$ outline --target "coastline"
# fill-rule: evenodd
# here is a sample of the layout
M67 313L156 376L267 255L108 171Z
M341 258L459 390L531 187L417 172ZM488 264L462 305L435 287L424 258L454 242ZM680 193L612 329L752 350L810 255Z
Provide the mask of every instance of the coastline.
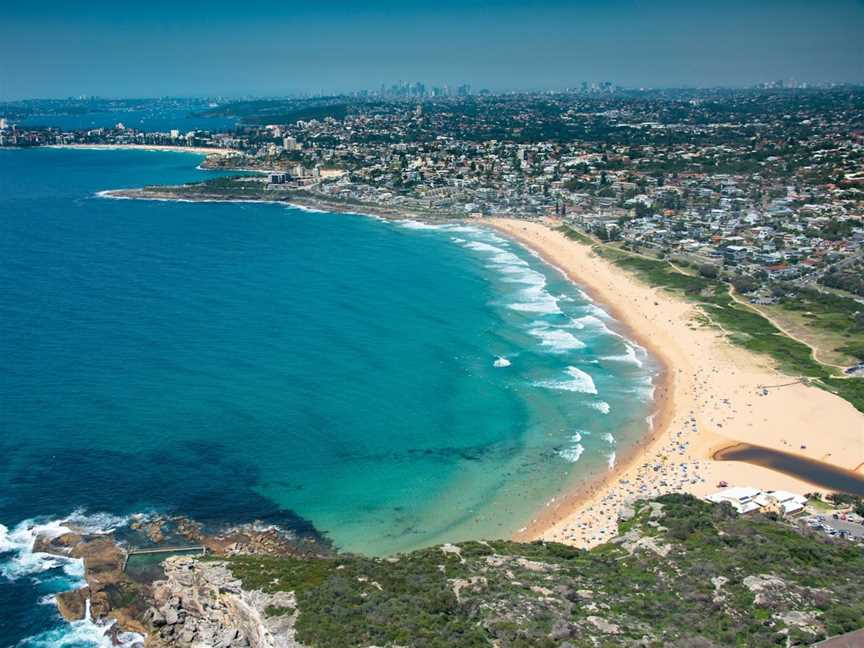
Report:
M800 493L824 489L787 474L749 463L713 460L714 453L741 442L783 451L853 471L864 461L864 416L847 402L820 389L802 384L774 369L768 358L755 355L730 344L721 332L693 322L698 309L673 294L648 285L591 252L590 248L538 222L493 218L485 222L524 245L563 272L617 319L628 335L651 352L664 368L656 384L656 414L652 431L643 442L635 445L605 477L581 484L550 502L514 539L521 540L546 539L590 548L615 536L619 509L634 500L682 490L700 497L717 490L720 480L734 486L789 490ZM793 382L783 388L767 390L763 387ZM813 434L829 428L833 434Z
M198 203L246 203L279 204L313 212L336 213L388 220L430 219L430 215L417 213L406 209L385 207L369 204L355 205L327 200L313 196L298 195L286 196L274 195L272 199L248 198L227 195L200 193L190 193L186 195L177 192L148 187L142 188L112 189L100 191L95 194L103 198L122 200L135 200ZM442 221L450 221L465 220L452 216L440 215L435 220Z
M241 152L234 149L211 148L205 147L194 147L167 145L125 144L51 144L43 146L46 148L64 149L81 150L141 150L155 152L171 152L226 156L237 154Z
M769 359L732 346L718 330L693 321L699 311L691 304L666 291L648 285L543 223L498 217L478 221L521 243L580 287L611 314L624 334L648 350L662 367L655 381L655 405L651 431L640 441L619 452L615 466L605 474L575 481L567 491L552 498L513 538L524 542L543 538L589 548L610 539L617 533L618 510L636 500L678 491L703 496L717 490L720 483L802 493L825 489L796 477L750 463L713 459L718 452L743 442L780 450L854 471L864 465L864 438L855 431L864 429L864 417L847 402L820 389L804 385L774 369ZM107 190L97 194L106 198L190 202L252 202L280 204L310 211L337 212L388 220L429 219L429 214L416 214L404 209L349 205L306 196L275 197L271 200L173 191L149 188ZM811 441L809 433L827 424L840 431L834 436ZM785 387L762 396L764 385ZM466 220L441 214L438 221ZM753 426L757 416L764 428ZM743 402L748 411L738 409Z

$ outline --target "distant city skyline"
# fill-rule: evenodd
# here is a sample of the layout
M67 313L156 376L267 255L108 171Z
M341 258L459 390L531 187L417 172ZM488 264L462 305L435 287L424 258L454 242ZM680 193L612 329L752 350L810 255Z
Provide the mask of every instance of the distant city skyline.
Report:
M448 0L433 3L335 0L325 5L251 0L241 6L222 2L170 4L160 0L132 7L96 0L80 8L49 0L40 4L4 7L0 27L0 100L91 95L106 97L196 96L270 96L373 91L401 80L433 87L469 85L475 90L509 91L578 88L582 82L608 82L626 87L739 87L780 80L804 83L864 83L864 1L844 0L828 3L787 0L688 3L677 0L589 0L536 2Z

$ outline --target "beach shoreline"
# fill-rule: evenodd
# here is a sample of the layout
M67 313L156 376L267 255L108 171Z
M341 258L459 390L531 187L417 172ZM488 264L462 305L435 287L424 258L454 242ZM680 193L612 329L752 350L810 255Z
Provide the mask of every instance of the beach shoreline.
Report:
M612 315L621 333L649 351L662 367L654 382L655 396L651 430L644 438L621 449L610 472L573 481L573 485L549 500L513 538L520 541L547 539L589 548L615 536L619 509L636 500L673 492L685 492L701 497L718 490L718 483L804 493L824 489L796 477L750 463L714 460L716 452L744 442L790 452L852 471L864 461L864 435L855 432L864 429L864 416L847 402L820 389L802 384L774 369L770 360L735 347L718 330L693 323L698 312L692 303L645 283L553 229L554 223L490 217L475 221L441 215L434 220L471 222L491 228L521 244L564 275ZM335 212L388 220L429 219L429 215L399 209L347 205L309 197L245 198L144 188L102 191L98 195L109 198L191 202L254 202L280 204L310 211ZM735 422L720 420L742 401L750 410L747 415L761 418L772 428L764 434L734 410ZM833 420L843 433L810 444L808 431L823 424L823 419ZM781 390L772 390L771 397L761 397L762 386L793 383Z
M209 156L210 155L227 156L239 154L241 152L235 149L203 147L192 147L176 145L123 144L47 144L43 148L78 150L138 150L154 152L166 152L189 153Z
M716 452L739 443L760 445L853 471L864 459L864 416L847 402L820 389L800 383L776 370L769 359L733 346L719 330L696 323L697 307L677 296L647 284L593 253L588 245L569 239L553 228L556 223L490 218L485 223L538 254L543 260L559 269L615 318L626 335L647 349L663 367L656 384L654 426L642 441L631 446L607 475L583 482L548 503L514 539L524 541L542 539L589 547L610 540L617 532L618 511L635 500L672 492L685 492L701 497L718 489L718 483L803 493L823 489L796 477L747 462L714 460ZM769 393L764 386L792 383ZM831 429L833 434L812 435L813 430Z

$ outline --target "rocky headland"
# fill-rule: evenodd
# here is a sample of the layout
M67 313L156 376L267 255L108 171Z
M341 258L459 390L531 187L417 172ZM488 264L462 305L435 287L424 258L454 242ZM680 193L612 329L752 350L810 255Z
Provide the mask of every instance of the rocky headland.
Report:
M590 551L554 543L494 541L447 544L385 559L338 554L270 527L249 524L215 533L188 519L143 519L133 523L133 532L157 545L174 546L180 538L207 547L207 556L175 555L157 561L157 572L124 564L129 546L120 534L93 536L71 533L40 543L38 549L84 560L86 586L58 597L58 607L69 620L89 613L119 645L152 648L355 648L410 646L420 648L522 648L637 647L802 646L864 627L864 605L859 592L864 576L864 555L855 543L825 537L794 521L759 515L737 516L729 505L713 505L682 494L638 502L622 512L616 538Z

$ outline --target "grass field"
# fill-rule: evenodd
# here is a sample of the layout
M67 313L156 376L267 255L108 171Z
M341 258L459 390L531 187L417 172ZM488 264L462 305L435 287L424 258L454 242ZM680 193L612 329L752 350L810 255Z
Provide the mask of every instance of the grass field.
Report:
M597 254L640 277L649 284L666 288L698 303L712 323L725 331L731 342L757 353L767 355L774 360L779 370L790 375L808 378L813 383L849 401L859 410L864 412L864 380L843 378L836 369L816 361L807 345L787 336L759 312L735 301L730 294L728 285L718 280L681 273L665 261L636 256L622 250L599 244L585 235L565 226L562 231L569 237L592 246ZM844 311L830 300L841 299L826 295L821 307L817 302L808 303L807 308L820 308L823 315L814 317L824 327L837 326L838 319L846 323L850 317L847 304Z
M827 362L848 366L864 359L864 322L859 322L859 313L864 312L864 305L851 298L822 293L816 290L799 290L795 295L782 298L780 303L766 308L766 312L792 334L807 342L817 349L817 354Z

